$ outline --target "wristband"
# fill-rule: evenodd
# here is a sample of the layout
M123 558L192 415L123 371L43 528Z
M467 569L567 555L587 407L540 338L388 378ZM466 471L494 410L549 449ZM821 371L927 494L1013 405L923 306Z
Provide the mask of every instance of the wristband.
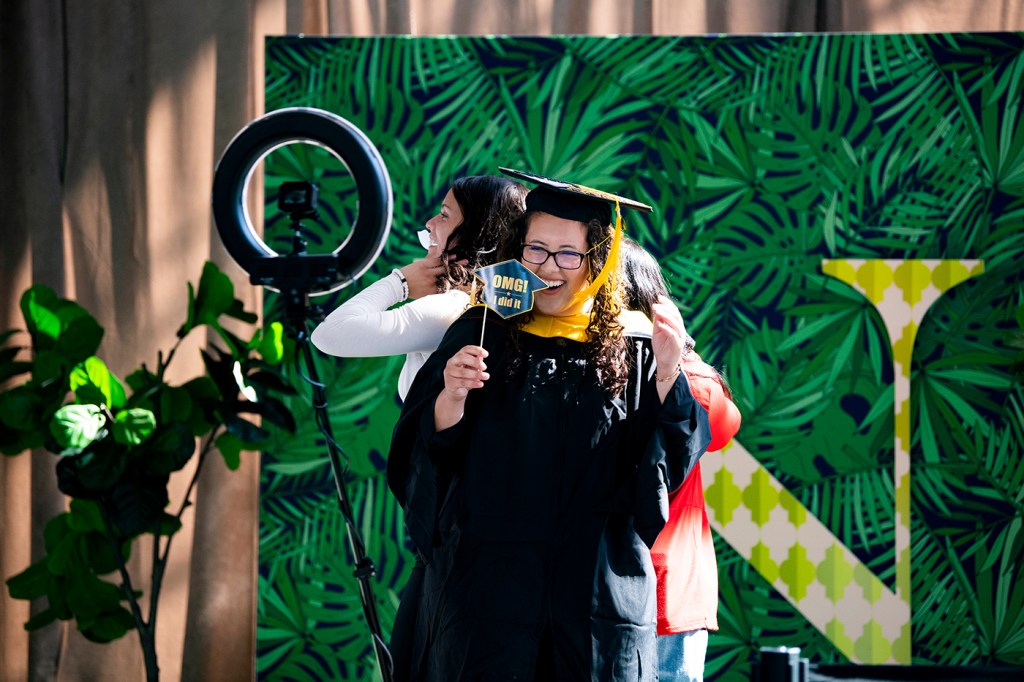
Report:
M392 270L392 274L396 275L399 279L402 286L403 294L403 298L400 300L404 301L409 298L409 288L408 283L406 278L400 269L396 268Z

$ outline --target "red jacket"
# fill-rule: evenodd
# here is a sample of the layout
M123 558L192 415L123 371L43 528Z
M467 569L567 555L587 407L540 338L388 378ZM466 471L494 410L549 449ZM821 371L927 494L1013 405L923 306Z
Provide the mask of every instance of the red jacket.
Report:
M650 551L657 576L658 635L681 633L699 629L717 630L718 580L716 557L705 505L699 461L681 486L670 494L669 520ZM688 378L693 396L708 412L712 438L708 451L718 450L725 446L740 429L741 416L736 406L726 395L717 372L691 352L683 362L683 370Z

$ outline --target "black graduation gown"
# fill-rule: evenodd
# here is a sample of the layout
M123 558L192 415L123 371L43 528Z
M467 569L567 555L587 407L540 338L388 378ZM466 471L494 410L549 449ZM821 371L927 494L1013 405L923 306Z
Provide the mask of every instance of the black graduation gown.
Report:
M668 517L667 491L681 483L711 439L705 410L693 399L681 373L663 406L659 404L654 379L654 360L649 337L629 337L634 366L624 393L614 398L596 385L577 341L520 334L520 345L525 354L524 370L508 376L508 326L494 314L488 315L485 342L490 380L469 395L463 420L443 432L434 432L433 401L443 388L443 366L462 346L480 343L481 308L471 309L453 324L412 385L393 435L388 461L388 484L403 506L411 539L426 565L413 590L404 593L399 615L413 627L392 644L397 678L443 682L458 680L531 680L543 676L561 680L657 680L655 577L648 550Z

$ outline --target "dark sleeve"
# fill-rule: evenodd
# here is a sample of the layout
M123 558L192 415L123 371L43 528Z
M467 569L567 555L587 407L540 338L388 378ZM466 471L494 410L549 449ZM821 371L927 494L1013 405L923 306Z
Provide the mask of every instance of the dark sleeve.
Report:
M667 468L667 477L669 492L674 491L682 485L711 443L712 437L707 411L693 396L686 374L681 371L661 408L658 431L662 434Z
M436 533L436 516L450 477L449 473L460 453L465 419L448 429L436 433L434 427L434 403L444 386L443 372L448 359L464 346L479 341L473 338L473 324L460 319L451 326L440 344L417 374L404 403L399 419L394 429L387 461L387 477L389 488L403 507L407 529L416 548L427 558L433 545Z
M652 546L668 518L668 493L680 486L706 450L711 438L707 412L693 396L685 374L680 372L659 410L656 425L646 444L643 457L638 467L637 476L635 523L637 532L648 547ZM647 377L649 390L655 390L652 377Z

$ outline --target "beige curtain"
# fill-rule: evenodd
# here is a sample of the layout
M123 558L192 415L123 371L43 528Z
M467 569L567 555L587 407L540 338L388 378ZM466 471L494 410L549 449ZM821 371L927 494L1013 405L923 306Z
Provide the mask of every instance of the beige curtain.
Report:
M1017 0L508 0L207 0L201 3L44 0L4 0L0 5L0 319L0 331L21 325L17 298L30 283L44 283L88 308L108 331L100 351L120 376L169 347L184 313L185 282L197 280L203 261L213 259L234 278L238 292L251 308L259 305L259 294L221 248L208 208L215 161L238 129L262 113L263 37L288 33L367 35L387 33L436 34L681 34L842 31L900 32L1024 30L1024 3ZM255 455L234 473L213 459L201 478L196 504L185 516L186 527L175 539L160 606L159 655L162 680L246 680L254 678L258 471ZM0 680L144 680L137 637L102 646L88 643L71 627L58 624L30 635L21 627L31 614L27 603L9 600L5 588L0 596ZM53 455L38 452L0 459L0 571L6 580L41 554L42 525L66 504L56 490ZM190 377L200 370L196 341L178 354L178 378ZM180 501L189 472L172 481L172 495ZM145 547L134 550L135 569L144 569Z

